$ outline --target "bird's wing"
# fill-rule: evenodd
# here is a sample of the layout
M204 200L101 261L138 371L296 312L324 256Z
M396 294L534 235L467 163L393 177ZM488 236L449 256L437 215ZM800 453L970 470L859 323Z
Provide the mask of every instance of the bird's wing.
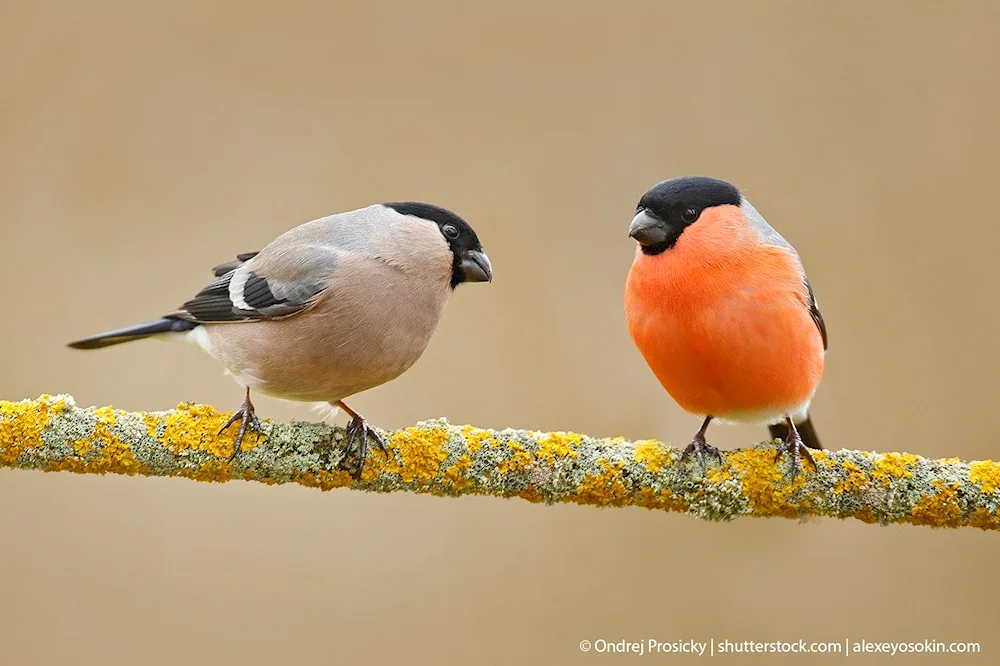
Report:
M767 223L757 210L744 198L741 205L751 226L756 230L762 243L780 248L791 253L795 258L800 268L808 296L807 306L812 317L820 332L825 350L827 349L828 343L826 326L818 307L817 301L809 281L806 277L797 252L792 245Z
M237 254L235 260L218 265L212 268L212 272L216 277L220 277L237 268L247 261L259 254L259 251L251 251L253 252L248 252Z
M809 296L809 311L821 334L825 352L828 347L828 341L827 332L824 320L818 306L816 298L808 278L804 278L805 285Z
M178 309L165 316L199 323L229 323L281 319L300 313L315 304L330 284L340 257L336 249L328 246L284 244L255 253L245 253L237 256L237 261L215 267L216 279Z

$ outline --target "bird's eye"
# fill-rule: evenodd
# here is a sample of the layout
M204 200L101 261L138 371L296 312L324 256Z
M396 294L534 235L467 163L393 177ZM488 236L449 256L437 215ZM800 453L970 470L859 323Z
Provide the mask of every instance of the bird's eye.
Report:
M693 223L699 216L699 210L694 207L689 207L684 210L681 215L683 221L689 223Z
M459 230L455 225L449 224L445 224L442 228L443 234L449 239L453 240L458 238L460 234Z

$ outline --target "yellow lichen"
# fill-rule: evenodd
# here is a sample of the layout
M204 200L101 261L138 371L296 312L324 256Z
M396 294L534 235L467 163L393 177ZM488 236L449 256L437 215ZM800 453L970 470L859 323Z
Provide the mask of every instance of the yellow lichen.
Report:
M622 482L620 473L622 466L618 464L612 464L602 459L599 463L603 471L587 476L580 485L574 497L578 503L605 506L623 506L628 504L629 494L627 489Z
M418 480L425 482L432 480L441 473L441 464L449 457L445 447L449 439L448 432L442 428L415 426L391 434L391 443L395 454L384 467L386 472L400 475L404 482L409 483Z
M725 466L724 460L722 464L723 465L707 467L705 474L706 479L713 483L717 483L728 480L732 478L732 474L728 467Z
M476 428L470 425L465 425L460 430L468 452L460 456L456 462L444 470L443 475L446 480L450 482L456 492L462 492L475 484L467 477L468 472L472 465L473 460L472 456L479 452L484 444L492 442L491 433L486 430Z
M198 450L205 451L221 459L228 460L232 454L240 423L235 423L226 431L219 433L220 427L229 419L229 414L221 413L212 406L180 403L174 411L166 414L162 419L163 433L160 441L175 453L181 453L187 450ZM243 441L241 450L246 451L263 442L264 438L248 432ZM146 424L151 436L155 434L160 424L147 419Z
M957 500L959 484L955 483L948 484L936 478L932 484L938 491L921 499L914 508L910 517L910 522L917 525L947 526L952 527L962 524L962 512Z
M538 503L542 501L542 498L537 489L533 486L529 486L517 494L517 496L530 502L534 503Z
M859 491L868 486L869 482L868 476L862 471L860 467L850 460L846 460L839 466L847 473L845 478L835 484L833 489L835 494L851 493Z
M657 509L669 511L686 511L689 507L688 503L681 497L675 495L668 489L663 489L658 493L652 489L644 487L639 490L634 499L634 504L650 509Z
M462 426L461 432L466 444L467 449L471 455L478 452L484 444L494 443L493 442L491 433L487 430L476 428L470 425Z
M509 448L513 451L512 456L508 459L501 461L496 470L501 474L506 474L512 472L521 472L525 471L528 465L534 461L533 457L522 444L512 440L507 443Z
M666 449L657 440L643 440L634 443L634 460L640 463L644 463L647 471L654 474L659 472L670 463L670 457Z
M861 506L853 515L853 517L863 522L870 524L874 524L879 522L879 518L875 514L869 506Z
M538 441L538 449L537 456L541 460L553 465L557 458L575 457L579 454L577 450L584 436L576 433L556 432L544 434Z
M65 398L61 396L55 396L44 394L39 397L38 402L39 404L49 411L52 416L57 416L63 413L68 407Z
M142 417L149 437L157 439L159 426L164 422L161 414L153 412L154 413L143 413Z
M130 445L114 434L113 429L117 424L117 414L111 406L95 409L96 421L93 433L86 437L69 442L76 453L86 460L78 461L71 459L49 466L59 470L71 468L70 471L98 473L112 473L129 475L142 474L147 468L136 460Z
M474 485L472 481L467 478L467 474L472 464L472 457L468 454L463 454L455 463L444 470L444 478L450 482L455 491L462 491Z
M969 481L980 486L983 492L988 493L996 492L1000 485L1000 464L992 461L978 461L970 464L969 469Z
M742 483L743 494L754 514L762 517L771 516L798 517L802 507L793 506L789 501L789 497L804 486L806 482L805 476L812 471L808 462L804 463L804 472L798 475L792 483L784 482L785 467L781 464L775 464L775 452L767 447L757 449L742 449L729 453L726 458L730 466L737 474Z
M352 478L349 472L342 470L337 470L330 472L309 472L297 478L297 482L304 486L317 488L323 491L327 491L337 488L350 486L352 482Z
M79 440L74 440L69 443L72 447L77 455L84 458L91 449L91 443L89 439L77 439Z
M787 456L776 464L771 448L731 451L722 466L711 465L700 485L689 494L673 494L669 489L637 488L623 474L623 463L597 460L599 471L586 476L574 494L561 500L601 506L632 505L671 511L687 511L700 500L715 501L713 485L737 479L749 507L727 508L713 517L732 517L749 508L753 515L796 517L821 513L855 518L865 522L903 522L944 527L971 526L987 529L1000 529L1000 510L994 509L1000 488L1000 463L985 460L966 464L954 457L932 462L948 479L967 468L969 483L933 480L933 490L920 499L910 514L901 517L885 511L880 502L868 495L913 475L924 460L912 454L865 454L873 470L869 475L852 460L835 461L822 451L812 454L824 474L817 479L810 464L804 463L804 473L791 483L786 482ZM89 473L144 474L174 474L201 481L226 481L240 477L271 484L289 480L324 490L356 484L347 471L296 471L272 479L264 469L235 469L227 463L237 425L219 437L216 433L227 416L208 406L183 404L173 413L129 414L107 407L79 411L68 398L43 396L34 401L0 402L0 466L49 464L47 469ZM550 497L551 464L562 459L594 455L580 448L585 436L574 433L536 433L537 449L516 439L495 439L491 432L464 425L453 464L441 470L451 451L450 429L434 425L413 427L390 436L395 455L384 467L369 462L362 481L375 482L378 489L441 490L425 481L445 482L456 494L477 487L468 476L479 453L500 461L498 473L525 473L529 484L525 489L515 475L516 491L506 480L500 493L539 502ZM136 415L143 417L147 432L184 460L184 453L195 448L216 455L211 461L195 455L180 465L146 467L137 460L129 442ZM648 473L659 473L672 463L672 452L651 439L619 448L610 459L618 461L627 450ZM830 511L827 505L816 506L831 491L860 499L864 504L856 508ZM397 474L403 483L382 484L385 472ZM800 492L807 486L820 492L815 498ZM606 441L607 445L624 444L622 437ZM243 448L256 446L252 436ZM483 452L483 446L494 446L496 450ZM372 457L383 458L376 447ZM588 457L587 467L596 462Z
M972 516L969 521L969 525L975 527L982 529L998 529L1000 526L1000 514L991 511L983 507L979 507L974 511Z
M228 462L217 460L209 460L195 468L183 468L180 473L182 477L205 482L223 482L233 480L233 468Z
M911 468L919 462L919 456L905 453L886 453L877 456L873 465L872 478L883 485L887 486L894 480L905 478L912 478L913 472Z
M43 395L38 400L14 402L0 401L0 465L14 465L23 453L42 444L42 432L49 423L55 406L57 411L61 411L61 400L54 401L51 395Z

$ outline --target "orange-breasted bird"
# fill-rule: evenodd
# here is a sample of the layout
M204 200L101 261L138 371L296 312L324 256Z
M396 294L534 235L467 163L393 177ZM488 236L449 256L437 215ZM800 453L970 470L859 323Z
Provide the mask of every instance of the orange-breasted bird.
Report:
M632 339L664 389L687 412L704 418L702 425L682 454L682 462L693 452L705 470L705 454L721 457L718 449L706 444L705 433L711 420L768 424L772 437L783 439L775 461L785 452L791 453L791 476L798 474L800 454L815 465L807 447L822 449L807 411L822 377L827 346L826 327L797 251L772 228L733 184L708 177L679 177L659 183L641 197L628 233L638 244L625 287L625 315Z

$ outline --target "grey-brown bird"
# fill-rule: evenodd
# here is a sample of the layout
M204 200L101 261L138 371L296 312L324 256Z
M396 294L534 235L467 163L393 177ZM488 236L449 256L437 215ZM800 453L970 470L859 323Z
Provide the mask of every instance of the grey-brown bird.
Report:
M351 416L347 432L348 448L357 440L360 451L359 475L367 454L369 436L384 449L385 444L362 416L343 403L344 398L391 381L412 366L424 352L453 290L463 282L492 281L492 266L474 230L461 217L443 208L420 202L391 202L316 219L287 231L261 250L238 255L236 260L213 268L216 279L185 304L160 319L95 335L69 344L74 349L95 349L146 338L157 338L197 345L219 361L246 389L245 401L219 432L240 421L232 457L238 453L247 431L261 432L250 396L251 389L286 400L329 403Z

